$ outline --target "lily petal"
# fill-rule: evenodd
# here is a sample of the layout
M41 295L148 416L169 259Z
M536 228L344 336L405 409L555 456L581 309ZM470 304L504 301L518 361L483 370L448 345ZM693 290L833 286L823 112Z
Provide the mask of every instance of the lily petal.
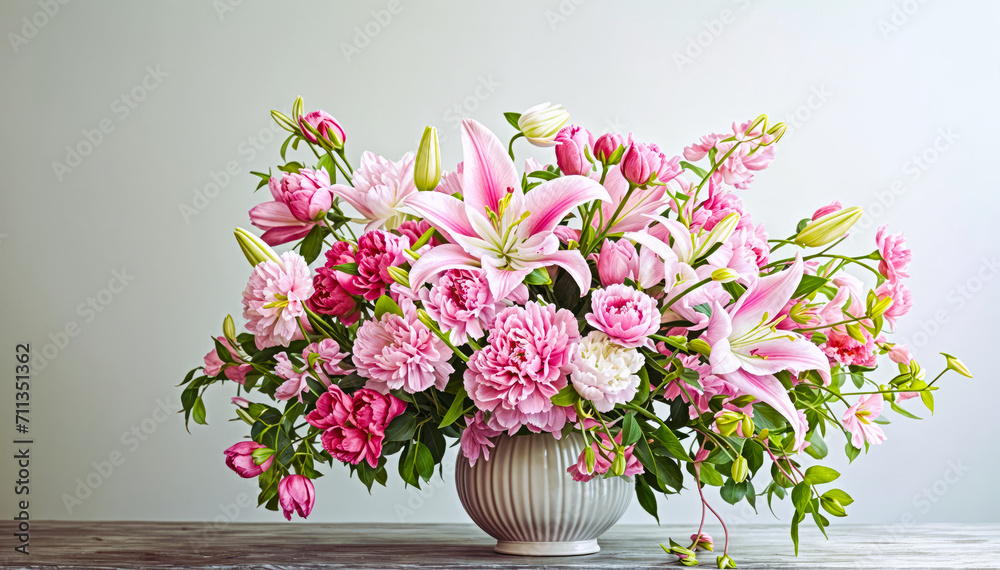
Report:
M450 242L456 242L456 236L477 236L467 216L465 203L452 196L437 192L419 192L409 196L404 204L422 217L445 236Z
M576 282L581 292L581 297L589 294L592 277L592 273L587 262L578 250L559 250L547 255L542 261L546 265L552 264L562 267Z
M341 184L335 184L330 187L330 191L336 196L342 199L352 206L356 210L366 219L371 219L375 217L374 213L369 209L365 203L364 197L360 195L359 191L350 186Z
M479 260L471 256L460 246L452 244L445 244L434 247L422 255L414 264L409 273L409 278L411 289L415 290L424 284L429 277L450 269L469 267L479 267Z
M740 298L730 312L732 316L734 335L738 336L761 324L762 317L767 313L769 321L778 315L792 297L802 278L803 272L803 265L800 254L796 254L795 262L789 269L763 277L755 281Z
M805 436L808 430L808 425L803 421L780 381L772 375L757 376L740 369L731 373L719 376L739 392L744 394L748 394L771 406L789 421L795 433L795 449L800 450L804 444Z
M566 215L575 207L596 200L609 201L610 197L606 189L597 182L582 176L565 176L543 183L526 194L524 200L524 210L530 213L528 218L517 228L522 237L553 230Z
M518 288L529 273L535 268L533 267L514 270L510 269L501 269L490 263L484 263L482 268L494 299L504 299Z
M462 184L465 203L474 211L483 215L487 209L494 212L498 210L499 201L512 189L511 205L514 211L520 211L521 202L523 195L514 164L500 140L485 126L471 119L464 119L462 123L462 134L464 163Z
M719 375L731 373L740 368L741 362L733 352L728 338L732 331L731 321L729 316L719 302L715 301L712 306L712 314L709 320L706 331L702 337L711 347L711 352L709 358L713 374Z
M814 370L818 371L826 386L831 380L830 364L829 360L820 348L805 338L795 333L788 333L781 330L780 336L755 343L752 355L737 355L742 364L742 368L751 374L760 375L773 374L782 370L787 370L797 373L809 370Z

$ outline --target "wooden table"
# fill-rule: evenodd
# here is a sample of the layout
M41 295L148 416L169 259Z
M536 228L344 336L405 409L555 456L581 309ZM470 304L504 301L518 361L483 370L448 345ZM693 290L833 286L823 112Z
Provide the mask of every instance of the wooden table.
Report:
M10 521L0 524L4 538L0 566L20 568L193 568L206 569L239 568L296 569L317 568L535 568L651 568L675 565L677 559L662 552L657 542L691 535L690 526L618 525L601 539L602 552L588 556L553 558L531 558L500 555L492 552L493 540L471 524L227 524L216 527L211 523L38 521L31 524L29 557L14 552ZM898 568L935 567L1000 567L1000 525L939 524L910 526L890 535L886 526L835 525L830 529L831 539L827 541L814 529L802 530L802 554L795 558L786 526L747 526L735 528L730 552L741 568L857 567ZM715 555L706 553L700 557L703 566L715 567Z

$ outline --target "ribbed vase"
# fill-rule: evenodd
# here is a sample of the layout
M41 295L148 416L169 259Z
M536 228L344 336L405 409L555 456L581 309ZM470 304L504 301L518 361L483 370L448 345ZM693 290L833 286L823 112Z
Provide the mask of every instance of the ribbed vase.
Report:
M631 501L633 488L628 479L620 477L605 478L598 476L587 482L575 482L566 469L576 463L583 449L583 437L578 433L571 433L558 440L550 434L539 434L499 437L488 461L479 460L473 468L460 456L456 464L456 488L465 510L478 526L498 541L494 549L498 553L543 556L560 556L596 553L600 550L596 540L623 516Z

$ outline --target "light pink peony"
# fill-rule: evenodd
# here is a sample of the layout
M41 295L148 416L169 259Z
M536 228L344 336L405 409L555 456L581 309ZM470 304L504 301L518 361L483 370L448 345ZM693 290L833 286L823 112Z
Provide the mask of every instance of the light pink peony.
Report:
M842 417L844 427L852 434L851 443L855 448L862 448L866 444L879 444L887 439L881 428L873 422L881 413L884 402L883 396L879 393L862 396L857 402L846 410Z
M215 347L204 358L204 373L208 376L216 377L223 371L223 367L226 363L221 360ZM224 375L228 378L242 385L245 381L246 374L252 370L252 366L248 364L235 365L231 365L225 368ZM216 339L229 351L231 355L235 355L236 351L224 336L220 336Z
M560 130L555 139L556 146L555 151L558 166L564 175L589 175L592 169L591 163L587 159L585 155L585 148L590 148L593 152L594 144L594 137L587 129L577 126L567 126Z
M881 299L887 297L891 297L893 301L889 308L883 314L885 320L894 331L897 326L897 320L901 317L907 314L913 305L913 295L900 279L894 282L887 281L875 289L875 294Z
M581 452L577 463L570 466L567 470L576 482L585 482L591 480L594 476L608 473L617 454L613 451L609 451L601 447L597 441L592 441L590 447L594 450L595 456L594 470L588 470L586 463L585 453ZM638 459L633 454L635 444L622 448L625 460L625 469L623 475L627 477L643 473L644 469ZM605 447L612 447L610 439L606 433L600 431L599 436ZM616 442L620 444L622 440L622 435L620 431L614 438Z
M616 284L622 284L627 279L637 280L639 273L639 255L634 245L628 239L622 239L615 241L606 238L597 257L597 269L601 284L605 287Z
M299 118L300 128L303 136L309 141L314 144L318 142L317 137L308 129L304 126L307 124L311 126L336 147L342 147L346 140L346 134L343 128L335 118L326 112L321 110L317 110L306 114Z
M359 237L356 258L358 275L343 284L351 294L364 296L368 300L374 300L385 293L386 287L394 281L388 273L388 267L402 265L406 260L402 251L410 246L408 238L398 236L383 230L373 230L365 233Z
M907 346L898 342L889 350L888 354L891 361L898 364L902 364L908 367L912 359L912 355L911 352Z
M711 231L719 222L731 214L735 213L741 215L736 229L741 229L750 225L750 217L745 214L741 198L734 193L727 190L717 182L710 179L708 189L708 197L699 205L696 210L692 207L690 212L691 230L700 230Z
M659 329L660 315L655 299L642 292L622 284L596 290L591 297L591 312L586 315L587 323L608 335L615 342L627 348L643 346L654 348L653 341L648 337Z
M442 331L449 333L450 341L456 345L465 344L469 338L478 339L485 335L485 330L493 320L497 312L505 307L504 302L494 300L483 270L475 268L453 269L442 274L437 283L429 289L421 288L419 294L426 312L440 325Z
M330 182L328 174L323 170L302 169L297 173L282 173L282 177L272 177L268 185L274 200L256 206L250 210L249 215L253 225L265 231L261 238L266 243L273 246L300 239L306 236L313 227L321 223L332 204L333 195L330 190Z
M296 513L302 518L307 518L313 508L315 500L315 493L312 481L303 475L288 475L279 482L278 490L279 504L286 519L290 521L292 513Z
M303 304L312 296L313 288L310 278L308 266L301 255L290 251L281 255L281 264L273 261L262 262L254 268L243 295L243 317L247 320L246 329L255 335L256 346L261 349L273 346L287 346L293 339L302 338L298 320L306 315Z
M909 277L908 267L912 257L912 251L906 247L905 239L902 233L888 234L886 225L877 229L876 238L876 243L882 259L878 268L879 272L892 283L896 282L902 277Z
M225 464L242 478L253 478L268 470L272 464L274 459L273 455L260 465L257 465L251 454L254 450L264 448L267 446L251 441L241 441L225 450Z
M550 398L566 386L573 346L580 340L577 322L572 312L564 309L558 311L554 305L541 305L535 302L527 302L524 307L510 307L500 312L492 323L487 346L473 354L468 363L464 378L466 390L479 409L492 412L491 426L514 434L523 424L534 430L552 431L563 428L569 412L557 411Z
M352 395L345 394L338 385L332 384L325 393L320 396L313 411L306 415L306 421L311 425L324 431L321 437L322 446L337 460L355 465L365 460L372 468L376 468L381 456L385 427L405 410L407 404L390 394L384 395L369 389L360 389Z
M358 330L354 346L353 360L359 375L369 379L365 387L387 394L390 389L401 389L409 393L420 392L434 386L440 390L444 389L454 369L448 361L452 355L451 350L417 318L417 313L411 302L403 300L405 318L393 313L386 313L379 319L366 320Z
M470 466L474 466L480 457L489 462L490 451L495 445L492 439L503 432L492 428L483 421L483 411L478 411L474 417L466 418L467 428L463 431L460 439L461 449L464 456L469 462Z
M409 197L418 192L413 180L415 156L412 152L404 155L399 162L395 162L370 152L363 152L359 165L353 175L353 186L341 184L337 184L331 187L333 194L344 200L360 213L367 220L366 231L378 229L393 229L399 226L405 218L404 208Z
M313 343L307 346L303 351L302 358L305 363L308 363L310 354L318 354L318 359L315 365L315 370L320 377L323 381L323 374L330 375L347 375L351 371L341 367L340 363L350 355L341 351L338 343L331 339L325 338L317 343ZM324 385L329 385L329 381L324 381Z
M302 403L301 393L309 390L306 380L309 376L309 371L304 371L300 372L296 371L293 363L289 360L288 355L284 352L280 352L275 355L275 373L281 378L285 380L276 390L274 395L275 399L282 401L286 401L296 397Z

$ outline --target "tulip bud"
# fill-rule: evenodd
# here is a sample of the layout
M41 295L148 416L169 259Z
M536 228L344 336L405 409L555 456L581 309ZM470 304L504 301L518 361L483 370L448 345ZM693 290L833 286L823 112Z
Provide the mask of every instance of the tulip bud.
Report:
M283 263L277 253L268 245L255 235L248 231L242 228L236 228L234 233L240 247L249 262L255 267L260 263L267 261L273 261L280 266L284 267Z
M289 475L281 480L278 487L279 504L286 519L290 520L293 512L297 513L300 517L305 518L311 513L315 500L314 486L310 479L301 475Z
M559 131L555 139L555 152L557 164L564 175L579 175L588 176L592 169L591 164L587 157L586 149L594 144L592 135L584 128L576 126L568 126Z
M639 149L634 142L625 151L621 160L621 170L623 175L632 185L640 187L646 185L652 175L652 169L644 153Z
M833 212L810 222L794 239L795 243L808 247L820 247L843 237L847 232L863 215L863 209L859 207L852 207Z
M441 166L440 149L436 129L429 126L424 131L415 160L414 169L414 182L419 191L429 191L436 188L440 180L442 172Z
M740 278L736 272L729 268L721 268L713 271L711 275L712 280L721 283L727 283L735 281Z
M705 341L699 338L689 341L688 342L688 347L696 352L705 356L709 356L711 352L711 348L709 344Z
M945 356L947 361L947 368L969 378L973 377L969 370L962 361L951 355L944 353L940 353Z
M297 118L302 136L312 143L320 145L330 150L343 148L346 138L346 132L335 118L324 111L317 110Z
M613 133L606 133L598 138L594 144L593 152L596 159L603 163L610 165L617 164L621 158L621 154L616 152L622 145L623 140L620 135Z
M615 284L622 284L628 278L635 279L639 272L639 256L634 245L626 239L615 241L608 239L603 243L597 259L597 270L603 288Z
M617 476L622 476L624 473L626 465L625 460L624 453L616 453L612 463L612 472Z
M242 441L226 449L224 453L226 465L243 478L253 478L268 470L272 464L273 460L273 450L268 450L272 454L265 458L259 463L256 460L254 453L261 449L267 449L266 447L258 443L251 441Z
M559 105L552 105L547 102L530 108L520 115L518 122L518 127L523 135L534 145L542 147L548 147L553 146L556 136L569 119L569 113Z
M741 455L736 457L732 465L731 471L732 479L737 483L742 483L746 478L748 474L748 467L747 460Z
M235 326L232 316L227 314L227 316L224 320L223 327L223 332L224 336L229 342L232 347L237 347Z
M387 271L392 279L404 287L409 288L410 286L408 275L408 271L396 266L388 266Z

